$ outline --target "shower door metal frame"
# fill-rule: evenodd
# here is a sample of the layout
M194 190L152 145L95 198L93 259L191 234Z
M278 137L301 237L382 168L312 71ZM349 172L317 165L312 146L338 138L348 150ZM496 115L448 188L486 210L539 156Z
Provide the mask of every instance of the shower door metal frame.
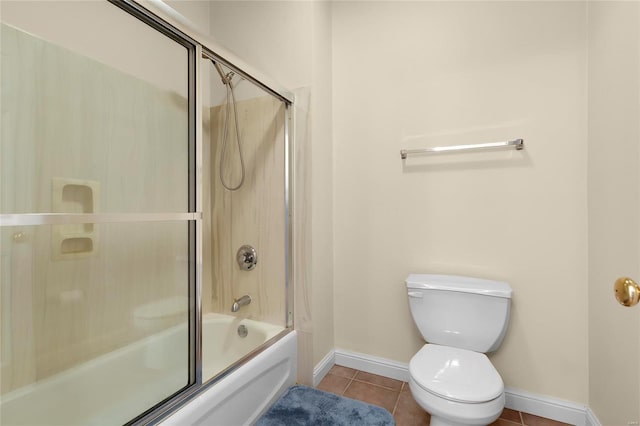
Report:
M222 64L244 79L249 81L258 87L282 102L285 108L284 127L284 195L285 205L284 204L285 215L285 312L284 324L287 329L293 328L293 257L292 253L293 241L293 224L291 211L293 190L293 137L292 133L293 127L291 123L293 119L293 103L291 94L284 94L273 89L261 82L251 75L234 66L232 62L217 54L207 47L202 46L202 57Z
M294 329L293 245L293 222L291 208L293 204L293 151L294 142L292 125L294 97L291 92L262 82L269 79L255 71L246 71L248 67L230 53L222 55L215 52L222 49L213 41L192 30L187 23L181 21L179 16L172 16L172 9L160 2L148 3L158 8L152 11L140 5L134 0L107 0L115 5L139 18L144 22L163 32L169 32L174 40L193 45L193 55L189 57L190 74L194 76L193 82L189 82L189 94L193 100L195 109L190 134L190 163L193 167L190 172L189 214L193 215L190 221L190 235L194 235L194 240L190 247L194 251L190 266L190 276L195 277L195 286L190 286L195 297L189 299L195 304L190 320L190 358L193 362L190 372L190 385L184 388L131 421L131 425L142 425L159 423L200 394L214 385L247 361L253 358ZM202 289L203 267L203 177L202 98L201 94L202 82L201 58L209 58L224 65L236 74L249 81L282 102L285 108L284 121L284 177L285 251L285 307L284 318L285 330L245 356L216 376L204 383L202 381Z
M189 374L187 385L128 422L131 425L155 423L181 404L184 398L198 389L201 383L201 315L202 243L202 208L201 204L202 168L201 152L202 152L201 117L202 102L200 92L199 58L201 53L201 45L183 32L159 18L135 2L128 0L106 0L185 47L188 51L188 159L188 214L192 214L192 219L188 221L189 247L188 283L189 305L188 325L189 331Z

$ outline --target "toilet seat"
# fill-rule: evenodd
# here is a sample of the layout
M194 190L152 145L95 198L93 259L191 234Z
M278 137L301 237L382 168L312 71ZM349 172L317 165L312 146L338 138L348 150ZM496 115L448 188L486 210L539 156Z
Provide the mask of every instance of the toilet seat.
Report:
M489 360L484 354L468 350L432 344L426 344L411 360L409 366L410 375L416 384L427 392L450 401L472 404L482 403L494 400L502 395L504 391L504 385L502 379Z

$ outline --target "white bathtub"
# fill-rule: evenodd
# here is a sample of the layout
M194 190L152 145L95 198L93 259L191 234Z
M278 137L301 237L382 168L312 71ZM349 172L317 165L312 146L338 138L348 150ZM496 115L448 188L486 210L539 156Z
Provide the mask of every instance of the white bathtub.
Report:
M188 339L185 325L174 327L41 381L3 395L0 402L0 422L3 426L16 425L103 425L121 424L140 414L142 405L145 409L168 396L166 389L178 390L186 384L186 343ZM181 425L205 423L227 425L252 423L296 378L296 333L292 332L274 342L255 357L232 371L221 380L206 389L175 414L164 421L166 425ZM206 314L203 318L203 381L223 370L258 346L282 332L284 328L249 320L239 320L234 317L220 314ZM243 323L249 332L245 338L238 337L237 327ZM133 378L135 389L121 385L126 381L131 383Z
M202 333L203 349L203 372L202 377L205 382L258 347L283 331L283 327L247 319L243 319L223 314L208 313L203 316L203 329ZM239 337L238 329L242 324L246 327L247 333L246 337Z
M218 426L251 425L284 393L287 388L295 383L297 371L297 335L295 331L291 331L253 358L242 364L230 374L218 381L164 421L161 426L211 425Z

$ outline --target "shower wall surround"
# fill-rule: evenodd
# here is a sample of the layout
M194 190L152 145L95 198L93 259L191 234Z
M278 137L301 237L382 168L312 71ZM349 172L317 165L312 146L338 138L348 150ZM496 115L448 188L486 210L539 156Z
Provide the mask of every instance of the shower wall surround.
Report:
M236 315L257 319L279 325L284 325L285 281L285 232L284 150L285 132L284 124L285 110L283 104L271 96L261 96L237 101L238 119L246 174L243 186L236 191L228 191L222 186L218 172L225 124L225 105L212 107L210 111L211 134L211 162L213 171L210 178L212 199L211 231L211 260L212 270L211 301L213 312L229 313L233 300L247 294L253 297L252 303L242 308ZM228 133L227 147L222 164L222 172L228 184L235 186L241 177L239 155L232 126ZM258 262L254 270L241 271L235 259L237 250L246 243L257 250Z
M181 212L187 209L187 151L184 146L187 132L187 101L183 96L161 89L137 78L2 24L2 204L1 213L54 212L56 182L90 182L100 188L91 204L98 207L96 213ZM185 223L155 222L150 223L116 223L91 225L97 235L92 252L72 260L60 255L52 241L56 226L25 226L2 229L2 393L46 377L139 339L147 333L134 325L135 309L155 300L184 296L186 307L187 247L188 241ZM68 208L83 201L71 194L66 199Z

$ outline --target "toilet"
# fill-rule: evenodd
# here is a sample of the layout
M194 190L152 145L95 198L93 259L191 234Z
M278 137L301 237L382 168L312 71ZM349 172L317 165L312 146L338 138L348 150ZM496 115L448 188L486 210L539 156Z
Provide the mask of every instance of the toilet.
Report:
M421 274L410 274L406 280L410 309L414 321L427 343L413 356L409 364L409 384L414 400L431 415L431 426L489 425L499 417L505 405L504 385L501 377L485 354L494 351L500 346L508 327L512 290L508 284L503 282L460 276Z

